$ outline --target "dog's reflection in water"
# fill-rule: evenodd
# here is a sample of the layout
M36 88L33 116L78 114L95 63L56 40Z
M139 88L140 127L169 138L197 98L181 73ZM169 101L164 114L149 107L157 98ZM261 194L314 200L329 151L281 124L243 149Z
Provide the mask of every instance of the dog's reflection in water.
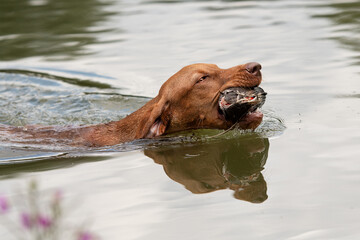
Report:
M185 186L185 188L194 193L207 193L222 189L230 189L234 191L234 198L254 203L262 203L268 198L267 193L267 185L261 172L264 168L268 156L269 142L267 138L262 138L258 136L251 136L251 138L247 137L228 140L220 140L215 142L187 145L180 145L157 148L150 148L145 150L145 155L152 158L157 163L163 165L165 173L173 180Z

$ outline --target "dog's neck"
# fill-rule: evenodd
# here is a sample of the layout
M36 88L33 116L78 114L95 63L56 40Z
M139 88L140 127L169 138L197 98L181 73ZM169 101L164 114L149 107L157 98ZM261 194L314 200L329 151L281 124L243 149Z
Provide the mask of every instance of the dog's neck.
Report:
M142 107L136 111L132 113L126 117L118 121L108 122L110 123L96 125L85 127L80 131L80 135L86 145L91 146L100 146L113 145L125 142L133 141L133 140L146 137L146 132L144 135L144 129L148 123L153 107L157 102L157 98L154 98L147 103Z

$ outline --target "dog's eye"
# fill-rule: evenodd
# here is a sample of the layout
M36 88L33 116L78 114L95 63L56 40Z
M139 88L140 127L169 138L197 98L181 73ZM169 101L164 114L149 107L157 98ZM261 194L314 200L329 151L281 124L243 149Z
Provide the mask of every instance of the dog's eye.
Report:
M199 83L203 81L210 76L206 75L204 76L203 76L195 83Z

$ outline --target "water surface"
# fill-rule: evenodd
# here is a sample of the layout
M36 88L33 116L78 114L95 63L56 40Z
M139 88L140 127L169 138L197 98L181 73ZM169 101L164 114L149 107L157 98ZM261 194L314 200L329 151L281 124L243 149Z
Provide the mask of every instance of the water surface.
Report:
M0 3L0 123L19 126L27 124L58 125L95 124L123 118L156 95L162 83L183 66L198 62L214 63L224 68L252 61L260 62L263 67L263 88L269 93L264 108L265 120L255 133L235 130L216 138L209 138L220 131L205 131L178 134L162 140L136 142L93 151L25 148L4 143L0 145L0 193L16 195L29 179L37 179L44 194L53 189L62 188L68 201L81 200L72 218L77 221L88 219L93 222L92 229L105 239L358 239L360 235L358 228L360 212L358 186L360 182L360 96L360 42L360 3L356 1L285 1L100 1L36 0L15 2L4 0ZM6 230L0 227L0 239L11 239Z

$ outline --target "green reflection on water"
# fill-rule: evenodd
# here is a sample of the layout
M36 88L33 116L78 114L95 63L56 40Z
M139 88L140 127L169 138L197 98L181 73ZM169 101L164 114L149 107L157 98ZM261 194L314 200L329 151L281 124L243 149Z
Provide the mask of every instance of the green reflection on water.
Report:
M66 58L89 54L84 47L98 42L94 34L100 32L109 31L109 29L92 30L91 27L96 27L101 22L106 20L109 15L113 14L104 10L104 7L110 4L102 1L94 0L79 0L75 1L71 0L15 0L2 0L0 3L0 61L13 60L35 56L58 57Z
M344 46L349 48L358 54L355 57L355 64L360 65L360 29L360 1L349 1L351 2L336 3L320 5L319 7L323 8L324 6L328 6L334 9L334 11L330 13L313 15L313 17L318 18L326 18L330 20L336 26L341 27L340 29L336 28L334 32L336 35L329 38L334 39L341 43Z
M21 163L15 164L0 164L0 179L5 179L15 177L20 174L41 171L47 171L56 169L73 167L79 164L91 162L101 161L111 159L111 156L75 156L53 157L49 156L42 159L42 155L46 155L46 153L41 153L40 151L38 159L34 160L25 161L26 159ZM32 152L22 152L22 154L26 155ZM17 155L21 155L21 151L20 154Z
M90 80L82 80L74 78L62 77L63 76L54 75L46 73L31 71L27 70L11 69L0 69L0 73L16 74L19 75L32 76L36 77L40 79L49 79L63 82L79 86L86 87L92 87L102 89L111 89L112 87L111 85L104 83L94 81Z

